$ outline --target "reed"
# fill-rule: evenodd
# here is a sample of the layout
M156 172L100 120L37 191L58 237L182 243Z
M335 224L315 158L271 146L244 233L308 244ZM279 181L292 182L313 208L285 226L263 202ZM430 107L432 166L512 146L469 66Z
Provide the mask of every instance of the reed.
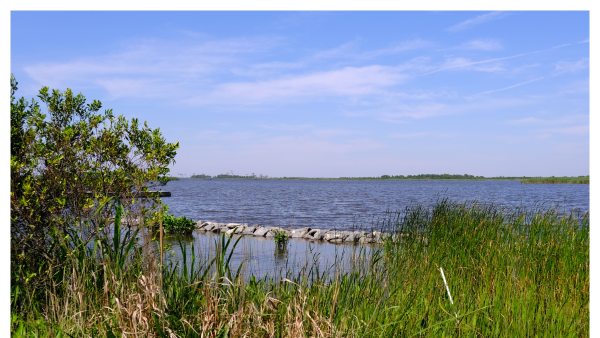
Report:
M359 246L350 270L330 269L323 271L310 258L299 271L278 277L243 276L243 264L233 271L231 258L239 239L223 236L215 244L215 252L209 257L201 257L192 245L180 243L183 260L167 263L159 270L156 253L144 254L132 235L118 243L99 237L95 245L84 245L74 231L64 243L66 262L64 267L51 273L56 282L52 290L11 289L11 323L13 336L136 337L335 337L549 336L576 337L589 335L589 214L566 213L555 206L539 206L531 210L503 208L492 204L459 203L443 199L432 206L415 205L398 212L388 212L378 225L392 234L383 245L367 250ZM158 284L160 271L163 277L163 289Z
M544 177L530 178L521 180L521 183L534 183L545 184L543 183L550 184L589 184L590 180L590 176L567 177L557 177L551 176L553 177Z

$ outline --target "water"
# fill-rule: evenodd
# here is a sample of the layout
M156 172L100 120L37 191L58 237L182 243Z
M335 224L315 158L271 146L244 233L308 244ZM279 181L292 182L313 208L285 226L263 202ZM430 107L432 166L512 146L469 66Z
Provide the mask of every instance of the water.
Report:
M455 201L476 200L511 207L523 206L529 209L543 204L547 206L558 203L567 211L584 212L589 211L589 185L553 184L521 184L517 181L358 181L234 180L181 180L169 182L162 190L173 192L171 197L162 199L172 214L198 220L222 222L233 222L297 228L306 227L325 229L345 229L367 228L371 221L387 211L403 210L407 206L421 203L432 204L441 196ZM235 269L243 261L246 275L278 277L290 272L294 275L302 271L302 267L313 264L319 267L321 273L326 270L332 272L350 269L356 262L350 258L355 257L361 247L350 245L338 245L291 239L286 252L277 252L272 238L243 237L234 252L231 263ZM221 235L194 232L193 236L182 239L189 256L192 242L195 248L197 259L204 260L215 253L215 240L220 241ZM179 260L182 256L178 241L174 237L164 240L172 245L171 259ZM332 266L336 261L343 261L343 266ZM374 250L368 246L363 250Z
M584 212L589 210L589 185L561 184L522 184L516 181L329 181L268 180L182 180L170 182L161 189L172 192L172 197L163 199L172 214L198 220L221 222L233 222L288 227L307 227L323 229L338 229L345 230L368 222L371 217L380 215L387 210L393 211L402 210L407 206L418 203L433 204L438 197L447 197L451 200L461 201L477 199L481 202L492 202L506 206L515 207L522 205L529 209L541 203L549 204L560 203L567 211Z
M284 251L277 249L273 239L244 236L240 240L233 252L230 266L234 274L242 261L244 265L242 273L247 277L253 275L259 278L266 275L277 278L283 276L295 276L300 273L307 275L313 268L313 276L328 272L331 276L337 271L351 271L354 264L361 264L355 260L361 249L367 253L376 248L375 246L335 245L324 242L315 242L302 239L291 239ZM166 237L163 243L171 245L171 250L164 257L176 263L183 255L180 245L184 245L188 260L188 265L191 260L192 243L197 261L209 262L215 255L217 244L221 243L222 235L211 233L197 233L192 236L183 238L174 236ZM234 235L230 248L240 236Z

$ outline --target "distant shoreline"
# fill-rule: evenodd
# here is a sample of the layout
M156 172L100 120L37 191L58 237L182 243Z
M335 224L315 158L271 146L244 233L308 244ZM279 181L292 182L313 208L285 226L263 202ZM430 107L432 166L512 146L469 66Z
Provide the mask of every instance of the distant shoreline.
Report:
M170 180L288 180L321 181L520 181L521 183L534 184L589 184L589 176L569 177L482 177L477 177L459 178L455 177L449 178L437 178L413 177L407 178L389 177L358 177L354 178L350 177L330 178L290 177L268 177L246 176L240 176L218 177L219 176L212 177L207 175L204 177L170 177Z

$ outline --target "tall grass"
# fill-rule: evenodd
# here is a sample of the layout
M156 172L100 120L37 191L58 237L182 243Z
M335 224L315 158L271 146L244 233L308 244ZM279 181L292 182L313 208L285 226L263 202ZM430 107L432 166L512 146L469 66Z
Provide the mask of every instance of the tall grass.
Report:
M138 244L132 245L128 257L111 257L117 246L128 248L128 243L113 244L113 250L103 249L108 240L100 237L98 246L81 245L75 233L65 245L65 256L69 259L61 271L52 271L56 283L52 290L20 291L12 290L12 330L15 336L136 337L339 337L549 336L574 337L589 336L589 215L566 214L555 207L510 210L490 204L458 203L443 199L432 206L416 205L399 212L387 214L379 226L394 233L384 245L367 250L359 249L350 271L339 269L323 271L309 260L301 271L278 278L271 277L243 276L243 265L233 271L230 259L239 239L222 236L211 259L196 260L195 247L180 244L183 252L181 261L161 267L157 265L155 253L145 254ZM163 289L159 287L158 274L163 275ZM443 283L442 268L448 287Z
M537 183L558 184L589 184L590 180L590 176L568 177L557 177L551 176L553 177L544 177L530 178L521 180L521 183Z

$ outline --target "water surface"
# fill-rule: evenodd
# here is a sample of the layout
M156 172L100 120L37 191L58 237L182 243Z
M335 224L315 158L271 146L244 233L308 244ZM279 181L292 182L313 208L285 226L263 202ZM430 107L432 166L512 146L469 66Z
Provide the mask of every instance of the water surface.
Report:
M529 209L541 204L560 203L563 208L577 212L589 211L589 185L561 184L522 184L518 181L311 181L289 180L181 180L170 182L161 189L172 192L172 197L164 198L163 202L168 205L171 213L197 220L221 222L235 222L287 227L309 227L323 229L351 229L362 224L370 224L370 218L380 216L387 210L393 211L402 210L407 206L420 203L432 204L440 197L447 197L454 201L476 200L488 203L492 202L505 206L516 207L521 205Z

